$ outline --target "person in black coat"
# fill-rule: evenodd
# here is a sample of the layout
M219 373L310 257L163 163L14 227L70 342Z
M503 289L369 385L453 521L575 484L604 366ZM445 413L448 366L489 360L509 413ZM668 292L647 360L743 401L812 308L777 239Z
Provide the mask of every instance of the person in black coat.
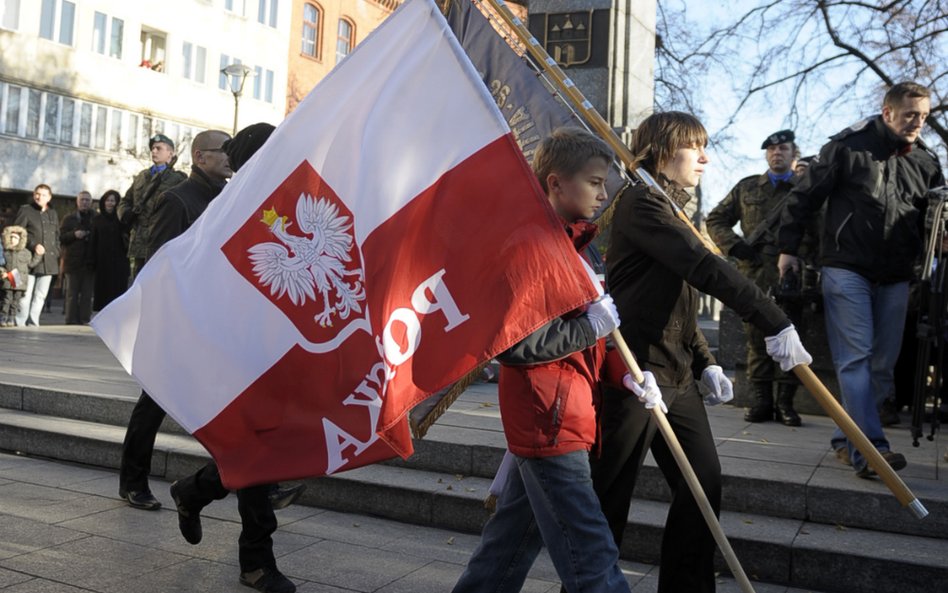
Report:
M19 304L16 320L16 326L34 325L38 327L40 315L43 309L49 289L55 277L59 272L60 239L59 234L59 219L56 210L50 207L52 196L51 188L45 184L39 184L34 190L30 203L21 206L13 223L26 229L28 236L27 248L33 253L42 256L38 264L31 268L25 292Z
M84 324L90 322L92 309L92 296L95 272L87 257L94 213L92 209L92 195L84 190L79 192L76 199L77 210L63 219L60 231L60 242L63 252L63 273L66 279L65 302L65 323L71 325Z
M101 196L97 213L92 220L92 231L89 245L86 254L90 264L95 270L94 296L92 310L99 311L127 290L130 273L129 259L126 257L129 234L127 227L119 221L116 210L120 195L118 191L109 189Z

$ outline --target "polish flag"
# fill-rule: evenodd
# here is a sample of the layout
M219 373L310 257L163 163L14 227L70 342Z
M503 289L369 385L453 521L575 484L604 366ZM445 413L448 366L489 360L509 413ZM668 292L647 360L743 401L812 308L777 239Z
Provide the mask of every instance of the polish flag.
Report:
M186 233L162 247L144 268L129 291L97 316L91 325L129 373L175 419L209 449L228 488L334 473L413 451L406 416L411 407L550 320L596 297L596 291L492 99L432 0L408 0L333 70L279 127Z

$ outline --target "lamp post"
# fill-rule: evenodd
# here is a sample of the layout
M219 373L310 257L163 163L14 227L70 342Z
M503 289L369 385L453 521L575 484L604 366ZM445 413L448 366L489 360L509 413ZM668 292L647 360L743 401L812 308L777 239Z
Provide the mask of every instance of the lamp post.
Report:
M221 70L222 73L230 77L231 91L234 97L234 112L233 135L236 135L238 127L238 118L239 100L245 83L248 76L252 71L251 67L241 64L231 64Z

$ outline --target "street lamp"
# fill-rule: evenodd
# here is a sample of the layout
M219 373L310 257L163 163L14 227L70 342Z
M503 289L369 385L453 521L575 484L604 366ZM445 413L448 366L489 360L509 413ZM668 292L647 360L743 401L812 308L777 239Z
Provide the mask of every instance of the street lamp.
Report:
M252 73L252 69L246 65L234 63L227 66L220 72L230 77L231 85L231 91L234 97L234 104L235 102L234 112L233 135L236 135L238 127L238 118L239 100L245 83L248 76Z

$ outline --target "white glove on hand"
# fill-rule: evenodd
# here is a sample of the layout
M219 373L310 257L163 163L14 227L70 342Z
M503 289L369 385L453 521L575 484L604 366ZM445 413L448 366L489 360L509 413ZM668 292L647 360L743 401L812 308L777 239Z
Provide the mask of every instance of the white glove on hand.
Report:
M619 318L617 310L611 295L605 294L600 298L590 303L586 312L587 317L591 324L597 338L602 338L608 335L619 326Z
M640 402L644 403L646 409L651 409L658 405L666 415L668 411L666 404L663 401L662 396L654 376L650 371L643 371L644 380L642 384L636 383L630 374L626 373L623 377L622 381L625 388L633 392L637 397Z
M701 377L701 381L708 388L708 393L704 398L704 403L709 406L713 406L719 404L728 402L733 399L733 388L732 383L727 377L720 366L716 365L710 365L703 370Z
M811 364L813 359L811 355L804 349L798 333L792 324L781 331L775 336L765 338L766 351L780 366L783 371L789 371L794 367L801 364Z

